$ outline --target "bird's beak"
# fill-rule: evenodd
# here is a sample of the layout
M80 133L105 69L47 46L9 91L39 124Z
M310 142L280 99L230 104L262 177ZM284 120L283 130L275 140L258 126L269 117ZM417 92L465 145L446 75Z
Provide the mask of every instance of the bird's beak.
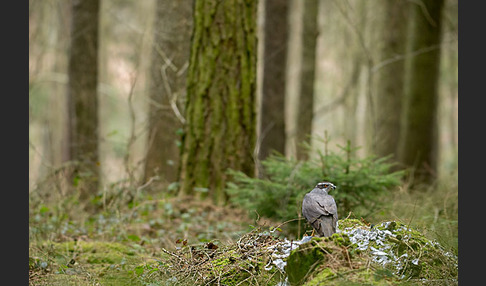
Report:
M337 187L333 185L332 184L332 188L334 191Z

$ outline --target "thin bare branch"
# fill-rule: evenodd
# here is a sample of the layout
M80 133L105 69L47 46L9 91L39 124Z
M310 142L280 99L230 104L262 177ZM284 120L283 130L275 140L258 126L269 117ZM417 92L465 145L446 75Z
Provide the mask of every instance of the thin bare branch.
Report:
M427 7L425 5L422 0L407 0L409 1L420 6L422 12L427 21L434 27L437 27L437 23L433 20L429 12L428 11Z
M432 46L426 47L412 52L401 55L395 55L395 56L382 61L378 63L371 68L371 72L374 73L378 71L380 69L388 65L405 59L408 58L422 54L433 51L440 48L442 46L440 45L434 45Z

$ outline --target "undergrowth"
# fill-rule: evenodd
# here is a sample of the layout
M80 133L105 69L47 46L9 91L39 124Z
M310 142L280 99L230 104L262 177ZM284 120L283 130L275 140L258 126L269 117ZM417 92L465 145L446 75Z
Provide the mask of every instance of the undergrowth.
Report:
M90 285L142 285L136 271L137 265L166 259L166 255L161 249L176 249L181 247L182 243L190 245L209 243L231 243L249 230L252 222L242 210L215 206L211 202L195 200L189 197L176 197L172 195L169 185L155 185L144 189L122 182L111 185L88 201L81 201L76 193L68 193L62 190L57 191L49 179L37 188L32 190L29 197L29 280L31 285Z
M98 283L102 285L166 285L174 277L193 286L195 282L181 272L175 276L177 268L162 271L165 265L174 265L175 254L188 257L198 251L202 256L198 267L221 266L220 272L204 276L219 279L235 277L238 255L245 255L240 249L233 249L244 236L264 245L272 241L258 241L251 230L263 227L279 231L280 238L302 238L303 232L296 232L297 226L311 230L300 217L300 205L303 194L309 191L319 181L328 180L339 186L334 195L338 204L340 219L351 217L357 218L370 225L389 220L401 221L419 230L428 237L436 240L448 250L457 255L458 221L457 217L458 203L457 172L437 181L433 186L411 187L408 182L402 182L398 179L400 174L389 171L390 166L384 159L369 157L362 160L354 157L354 151L348 146L342 147L341 153L319 153L318 159L305 162L299 162L274 155L264 162L266 176L260 179L248 178L233 171L234 181L227 187L232 202L223 208L208 201L201 201L188 197L178 197L174 191L176 184L159 184L154 179L150 185L138 185L132 181L126 180L111 184L87 201L81 201L76 193L67 191L62 173L57 170L29 192L29 280L31 285L92 285ZM279 274L247 269L254 284L261 284L272 280ZM251 213L257 214L257 220L250 218ZM266 258L261 255L261 261L255 264L263 263ZM205 262L207 255L214 256Z
M418 229L428 237L436 240L456 255L458 254L458 188L457 171L438 180L435 185L410 188L409 184L405 183L397 190L379 199L382 201L380 208L376 208L373 213L369 216L369 221L377 221L394 219L399 220Z
M300 161L293 159L289 159L282 155L274 154L263 161L263 174L261 178L253 178L239 171L229 170L229 174L233 176L233 182L228 183L227 189L232 203L251 212L256 211L259 215L272 218L278 221L287 221L300 217L303 196L314 188L317 183L323 181L329 181L335 184L338 188L329 193L335 198L339 216L345 216L351 211L358 216L367 217L372 210L379 207L382 202L379 198L390 193L400 185L403 172L391 170L392 164L388 162L388 158L379 158L372 156L361 158L356 157L356 149L352 149L349 142L346 146L339 146L340 152L317 151L318 157L307 161ZM302 230L298 223L293 223L293 234L298 235Z
M243 235L232 243L221 244L209 243L192 245L186 244L175 250L171 251L165 249L161 249L167 255L167 259L139 265L136 269L137 274L142 282L151 283L155 281L165 281L166 285L274 285L285 279L284 273L276 267L268 267L271 261L271 252L269 247L277 244L283 240L276 235L272 235L269 231L257 226L251 231Z

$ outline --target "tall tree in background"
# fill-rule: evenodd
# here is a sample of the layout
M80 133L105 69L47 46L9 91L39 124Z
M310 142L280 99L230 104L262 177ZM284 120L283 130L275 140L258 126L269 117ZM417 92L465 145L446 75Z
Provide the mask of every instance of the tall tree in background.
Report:
M165 0L156 2L156 9L151 69L151 81L149 94L150 98L148 151L146 156L144 176L146 180L155 175L159 175L167 181L175 181L177 177L180 150L177 144L180 137L177 133L182 127L183 116L177 104L185 94L186 69L189 60L190 42L192 23L192 11L193 5L191 1L177 1Z
M53 110L49 115L50 136L49 145L51 148L51 160L56 167L68 161L70 157L69 152L69 141L68 137L69 123L68 116L66 92L67 92L67 86L65 82L55 82L52 90L50 106ZM68 56L70 33L69 21L71 12L69 2L60 0L56 4L55 11L58 25L55 38L57 55L55 59L54 72L60 74L65 74L67 69Z
M259 138L259 146L258 159L263 160L274 150L285 155L285 117L286 71L288 39L288 12L289 0L269 0L264 2L264 19L263 54L262 95L260 109Z
M49 174L51 168L57 169L69 160L68 131L67 97L67 82L64 76L67 70L68 49L70 42L70 15L71 5L69 1L53 0L49 1L35 1L29 3L29 72L30 95L29 104L35 105L36 100L30 100L35 97L38 101L41 97L39 91L43 89L48 101L39 109L49 111L42 113L42 143L38 146L42 151L43 157L49 161L41 164L39 169L41 176Z
M204 197L208 195L218 204L224 203L226 199L224 189L227 178L226 172L228 168L241 171L253 176L254 172L253 152L255 144L256 122L255 105L256 65L256 2L239 0L231 1L207 0L196 0L194 8L194 26L189 67L187 78L187 87L186 122L182 139L181 170L180 169L181 195L193 195L199 192Z
M90 194L97 193L99 178L98 129L98 99L97 95L98 73L98 25L100 4L100 0L85 0L83 1L72 1L71 43L68 64L68 73L69 77L68 92L70 127L70 159L76 163L73 175L73 181L81 192L81 198L87 198Z
M405 67L405 62L404 57L406 49L408 9L410 1L402 0L381 0L384 9L383 18L378 27L382 40L378 47L378 56L375 67L374 81L374 90L375 100L373 101L375 114L374 119L374 131L372 147L375 154L379 156L385 156L392 155L395 161L397 158L402 102L403 98Z
M316 58L315 60L317 39L318 33L317 19L318 11L318 5L319 1L309 0L302 2L303 7L302 18L303 27L302 34L302 61L300 77L300 86L298 96L297 123L296 133L297 149L297 159L302 160L308 159L308 150L302 146L305 143L310 144L310 137L312 133L313 110L314 108L314 85Z
M407 167L412 167L416 170L414 174L416 182L430 182L435 178L437 169L437 130L438 84L440 60L441 24L441 13L444 0L424 0L419 3L415 3L411 9L409 33L409 46L407 50L408 55L406 65L406 78L405 101L402 132L400 141L399 160Z

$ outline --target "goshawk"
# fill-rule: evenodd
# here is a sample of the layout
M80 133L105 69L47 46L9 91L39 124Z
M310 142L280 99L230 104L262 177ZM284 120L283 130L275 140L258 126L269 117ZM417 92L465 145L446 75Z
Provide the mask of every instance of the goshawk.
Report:
M305 195L302 204L302 214L315 230L319 236L330 236L336 232L336 228L338 217L336 204L334 198L327 193L331 190L336 189L336 186L329 182L319 182L314 188L314 189Z

